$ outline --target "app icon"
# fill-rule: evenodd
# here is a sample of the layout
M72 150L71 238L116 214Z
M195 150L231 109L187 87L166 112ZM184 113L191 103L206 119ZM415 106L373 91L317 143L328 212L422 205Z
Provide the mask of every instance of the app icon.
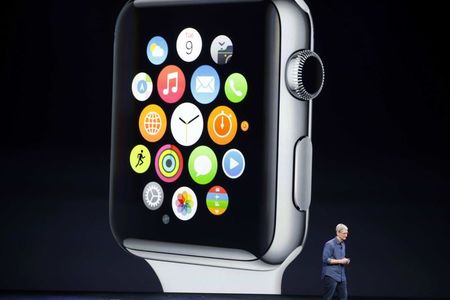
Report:
M223 145L227 144L231 142L235 136L237 131L237 119L234 113L229 107L225 106L219 106L214 109L209 116L208 121L208 132L211 138L216 144Z
M151 156L149 151L147 147L143 145L136 145L131 151L129 159L131 168L137 173L141 174L147 171L150 165L151 161Z
M212 214L217 216L221 215L227 210L229 202L228 194L224 188L220 186L213 186L213 187L209 189L208 194L207 192L206 202L208 209Z
M174 103L180 100L184 93L186 84L185 80L185 76L180 68L174 65L168 65L162 69L158 77L157 81L157 85L158 93L162 100L168 103Z
M156 155L155 160L155 169L157 174L161 180L168 183L173 182L179 178L183 169L183 158L181 153L179 149L174 145L166 144L159 149Z
M199 33L196 29L192 28L186 28L182 30L178 36L176 44L177 52L179 56L183 61L187 62L191 62L197 59L201 52L202 48L202 39Z
M169 215L165 214L162 216L162 220L163 224L168 224L170 222L170 218Z
M242 121L241 124L241 129L244 133L245 132L249 130L249 123L246 121Z
M203 131L203 125L204 127L203 118L201 112L195 105L191 103L186 102L179 105L174 111L171 118L171 131L173 136L177 142L181 145L186 146L190 146L196 143L199 139Z
M147 47L147 56L150 62L155 65L160 65L166 60L168 53L168 47L167 43L163 37L159 36L155 36L148 42Z
M210 48L210 51L212 59L218 64L225 64L229 62L233 54L233 45L231 39L224 35L218 35L213 41Z
M202 104L207 104L212 102L217 96L219 92L220 86L220 80L217 71L213 68L207 65L203 65L196 69L192 76L191 81L191 90L192 94L197 101Z
M227 97L230 101L234 103L238 103L242 101L246 96L248 89L247 81L243 75L239 73L232 73L227 79L225 83L225 93Z
M133 95L136 99L140 101L144 101L148 99L150 96L153 90L153 84L151 79L149 75L143 72L141 72L136 75L133 79L132 84L132 91Z
M222 167L224 172L227 177L234 179L240 177L244 171L245 167L245 159L243 155L239 150L235 149L229 149L224 155L222 161Z
M175 216L181 220L186 221L190 219L195 215L198 205L196 196L192 189L188 187L184 186L177 189L173 195L172 200L172 208Z
M164 112L161 107L155 104L147 105L143 110L140 115L139 122L139 127L141 134L147 141L151 142L155 142L161 139L164 134L166 130L167 124L166 116Z
M206 146L199 146L193 150L189 158L188 165L189 172L193 180L197 183L203 185L210 183L214 178L217 172L217 165L218 165L216 156L212 149Z
M148 182L144 188L143 193L143 200L146 207L151 210L156 210L161 207L162 204L164 199L164 193L162 187L156 182Z

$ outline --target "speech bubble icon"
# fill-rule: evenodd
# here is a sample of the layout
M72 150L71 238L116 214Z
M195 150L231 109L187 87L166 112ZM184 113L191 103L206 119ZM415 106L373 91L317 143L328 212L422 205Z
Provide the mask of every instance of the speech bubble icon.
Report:
M215 154L212 149L206 146L199 146L193 150L189 158L188 166L191 177L196 183L201 184L207 184L211 182L214 178L217 172L217 159Z
M196 177L208 174L211 170L212 166L210 159L206 156L205 155L201 155L196 158L194 162L194 168L196 173Z

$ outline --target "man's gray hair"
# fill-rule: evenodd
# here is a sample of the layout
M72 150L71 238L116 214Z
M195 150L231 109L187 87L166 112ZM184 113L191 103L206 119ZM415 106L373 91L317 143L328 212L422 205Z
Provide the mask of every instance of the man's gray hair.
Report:
M347 230L348 232L348 227L346 225L342 224L338 224L336 227L336 232L340 232L344 230Z

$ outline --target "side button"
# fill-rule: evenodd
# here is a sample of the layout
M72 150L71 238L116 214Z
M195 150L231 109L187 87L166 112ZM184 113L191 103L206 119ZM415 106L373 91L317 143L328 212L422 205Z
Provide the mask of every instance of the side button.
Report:
M295 149L294 156L294 183L293 198L294 204L297 209L301 211L308 211L311 201L311 192L312 160L312 146L311 139L307 136L299 139L296 144Z

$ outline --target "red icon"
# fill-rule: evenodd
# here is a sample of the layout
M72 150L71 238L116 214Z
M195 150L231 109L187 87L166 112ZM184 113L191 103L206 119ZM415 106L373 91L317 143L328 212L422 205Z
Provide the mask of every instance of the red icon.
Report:
M157 87L159 95L164 102L168 103L174 103L180 100L184 93L186 84L185 77L181 69L174 65L169 65L163 68L158 77L157 82Z

